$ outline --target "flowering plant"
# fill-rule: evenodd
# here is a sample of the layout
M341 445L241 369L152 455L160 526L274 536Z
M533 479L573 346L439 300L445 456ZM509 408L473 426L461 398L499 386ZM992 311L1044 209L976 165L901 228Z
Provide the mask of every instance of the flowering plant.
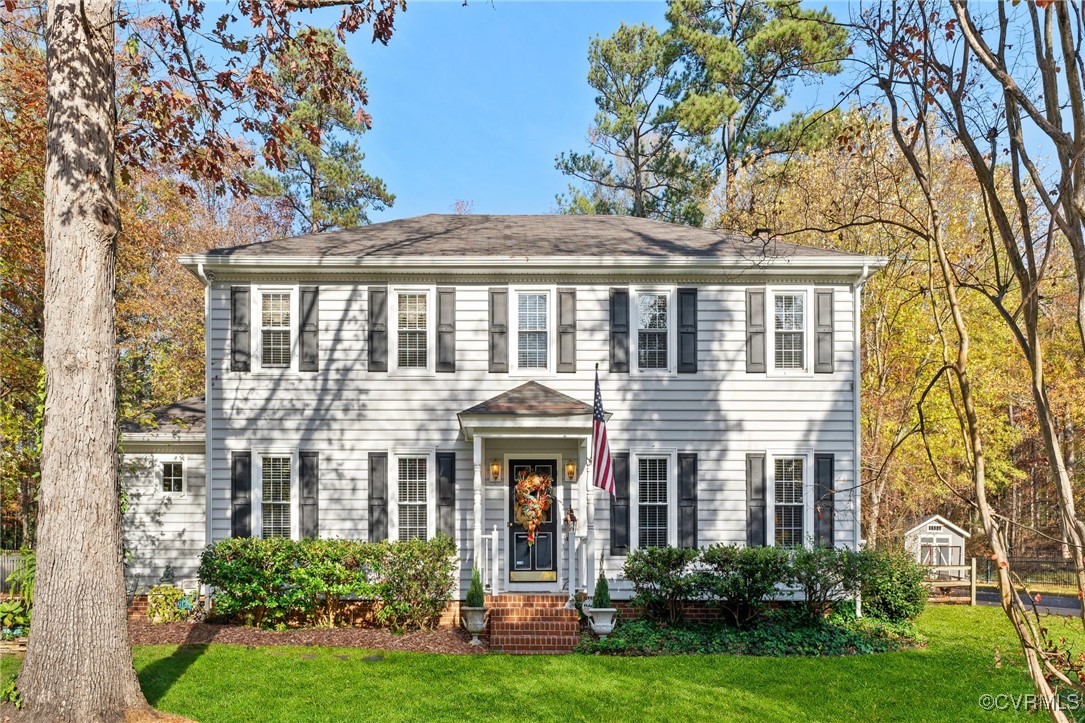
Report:
M515 520L527 530L529 547L535 543L538 527L545 521L547 513L552 503L551 490L553 482L552 477L534 472L522 472L519 476L515 489L516 500L515 509Z

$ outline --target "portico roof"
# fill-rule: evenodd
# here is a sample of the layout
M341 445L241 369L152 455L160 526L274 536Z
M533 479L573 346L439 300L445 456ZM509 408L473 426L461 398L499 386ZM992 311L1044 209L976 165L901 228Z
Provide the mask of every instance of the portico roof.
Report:
M505 437L526 436L577 437L590 436L592 429L593 406L532 380L464 410L457 415L464 435L469 440L478 435L489 437L498 436Z

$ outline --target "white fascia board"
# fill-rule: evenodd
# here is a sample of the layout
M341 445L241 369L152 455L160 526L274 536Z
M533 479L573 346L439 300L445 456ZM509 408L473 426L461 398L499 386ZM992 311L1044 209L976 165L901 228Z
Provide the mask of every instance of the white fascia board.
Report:
M593 419L591 414L585 414L562 416L546 416L522 414L459 414L458 416L460 427L469 442L476 436L488 438L549 437L583 437L592 435Z
M136 433L122 433L121 438L121 453L143 453L159 451L181 451L204 454L206 450L204 433L182 432L140 432Z
M756 260L730 257L702 258L676 257L598 257L594 256L482 257L455 256L443 257L339 257L287 257L283 256L245 257L210 255L181 255L179 262L195 274L202 263L204 270L244 274L305 272L310 273L389 272L426 274L473 275L507 274L511 271L536 275L596 275L603 273L610 275L665 274L734 274L744 272L772 275L792 275L803 273L861 278L865 270L883 268L889 260L883 257L857 256L844 257L790 256Z

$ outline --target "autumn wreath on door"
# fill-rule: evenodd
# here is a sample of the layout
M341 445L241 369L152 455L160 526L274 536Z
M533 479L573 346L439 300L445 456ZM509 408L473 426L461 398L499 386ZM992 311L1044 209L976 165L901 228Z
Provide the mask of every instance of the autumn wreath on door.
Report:
M553 482L552 477L534 472L523 471L519 474L515 489L515 521L527 530L528 534L527 541L529 546L535 543L537 531L541 524L546 521L547 512L552 504L551 491Z

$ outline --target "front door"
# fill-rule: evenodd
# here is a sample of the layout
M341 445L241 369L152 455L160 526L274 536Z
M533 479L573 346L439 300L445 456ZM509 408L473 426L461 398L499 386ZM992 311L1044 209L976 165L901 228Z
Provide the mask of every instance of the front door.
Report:
M557 525L558 513L556 509L557 479L557 462L553 459L540 460L510 460L509 465L509 550L510 554L509 577L510 582L555 582L557 578L556 560L557 544ZM550 503L536 530L534 544L530 544L527 517L522 513L518 516L518 508L523 507L517 493L517 484L532 472L550 478L552 483L549 493L533 492L534 505L547 499Z

